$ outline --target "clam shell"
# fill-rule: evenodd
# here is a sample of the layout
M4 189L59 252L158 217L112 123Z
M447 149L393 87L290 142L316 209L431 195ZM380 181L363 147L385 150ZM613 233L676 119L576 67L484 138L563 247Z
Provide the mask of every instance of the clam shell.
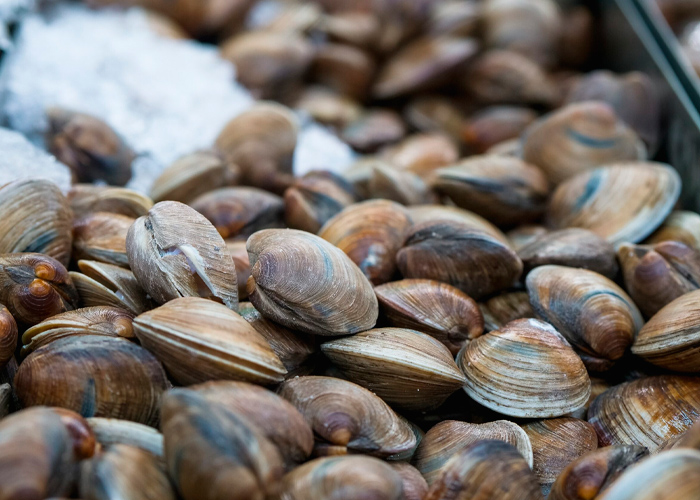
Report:
M397 328L378 328L359 333L353 336L326 342L321 345L322 352L352 381L367 388L393 406L410 410L423 410L437 407L464 384L464 377L455 364L451 353L444 345L432 337L413 330Z
M105 306L88 307L55 315L25 330L21 338L23 346L21 355L26 356L37 349L54 341L63 338L81 335L101 335L131 339L135 337L132 322L134 315L121 308Z
M511 322L501 329L479 337L465 346L457 357L457 362L468 380L464 388L468 395L484 406L503 414L517 417L538 418L557 417L582 407L588 399L591 389L590 380L583 364L564 337L549 324L533 319L522 319Z
M0 224L0 253L42 253L54 258L66 267L69 263L72 243L71 225L73 215L66 199L56 185L46 180L31 179L11 182L0 187L0 213L2 217Z
M411 220L403 206L387 200L373 200L351 205L326 222L319 232L319 236L344 251L375 286L390 280L396 271L396 254L402 246L406 233L410 227Z
M238 238L244 240L257 231L261 229L284 226L283 219L284 203L280 197L257 188L241 187L225 187L208 192L196 198L189 205L209 220L223 238Z
M419 471L411 465L405 462L391 462L390 465L394 471L398 474L401 479L403 493L402 500L422 500L428 491L428 484Z
M483 315L485 328L487 332L500 329L510 322L518 319L535 318L535 313L530 304L527 292L523 291L513 291L509 292L505 292L489 299L485 302L478 305Z
M206 218L188 206L177 202L166 201L156 204L146 215L139 218L131 227L127 236L127 252L131 269L141 285L156 302L161 303L180 297L203 297L221 301L230 309L237 310L238 306L236 275L232 257L220 235Z
M367 184L368 198L376 198L394 201L403 205L414 205L435 202L437 199L436 195L430 190L425 181L415 174L406 170L400 170L392 166L379 162L375 162L370 167L370 171Z
M453 100L443 95L436 94L432 95L419 95L413 96L403 109L403 115L408 123L419 131L426 132L440 131L446 133L451 137L459 139L461 135L460 131L463 125L465 118L463 111L456 106Z
M489 155L470 157L453 166L436 171L431 187L447 195L456 205L474 212L499 225L509 225L530 222L537 219L544 213L549 190L547 179L538 168L514 157L496 156Z
M87 335L60 339L36 350L22 362L14 380L15 391L23 407L42 405L63 407L74 411L85 417L104 417L121 418L151 425L158 423L161 395L169 384L162 367L155 357L145 349L127 340L111 337Z
M226 240L226 245L234 260L237 278L238 294L239 300L246 299L248 295L246 287L247 281L250 276L250 264L245 241L231 240Z
M126 267L129 265L126 250L126 238L128 230L135 220L130 217L104 212L96 212L77 219L73 222L73 259L78 260L93 260Z
M433 427L427 432L417 449L412 461L430 485L439 478L448 460L456 453L465 447L482 440L498 440L503 441L514 446L525 459L531 468L533 461L533 450L528 437L521 427L511 421L501 420L480 424L449 420L444 420Z
M368 109L355 120L347 124L342 130L340 134L341 139L348 144L355 150L364 153L371 153L384 146L401 140L407 133L406 127L400 115L391 109L381 108Z
M324 87L309 87L303 91L299 98L295 102L294 107L307 113L316 121L322 124L337 130L343 128L349 123L359 118L362 112L360 104L354 100Z
M356 47L349 45L333 43L325 43L316 49L311 66L311 78L317 83L335 90L340 94L345 95L361 100L365 98L373 79L375 71L375 61L368 53Z
M392 326L413 329L430 335L443 343L454 356L466 343L482 334L484 326L482 314L474 300L456 288L436 281L415 279L397 281L374 287L380 306L380 310L390 321Z
M483 154L494 146L505 141L519 138L522 133L537 117L537 113L532 109L521 106L504 106L489 106L471 116L461 128L461 137L471 151L477 154Z
M8 383L0 384L0 419L2 419L9 414L10 410L10 405L13 397L12 392L12 386Z
M683 243L692 248L700 249L700 214L688 211L674 210L666 219L655 232L650 235L645 241L646 244L652 244L664 241L676 241Z
M4 367L7 362L13 358L18 338L18 328L15 320L9 310L4 305L0 304L0 368Z
M523 136L522 155L524 160L541 168L553 184L559 184L565 180L589 169L610 163L646 159L646 148L636 134L617 117L614 110L605 103L592 101L568 105L545 116L528 127Z
M381 153L381 157L396 168L417 174L423 179L428 179L435 170L456 163L460 155L459 148L456 141L442 133L430 133L414 134L403 140L398 144L385 149Z
M220 379L248 381L261 384L272 384L283 380L286 370L265 339L239 315L222 305L202 298L184 297L172 300L157 308L136 317L133 323L136 335L142 345L158 358L175 381L183 385Z
M70 206L77 218L93 212L110 212L136 218L146 214L154 204L149 197L130 189L107 186L100 186L89 184L75 184L67 195Z
M452 221L461 223L486 232L505 243L508 243L508 239L503 232L490 222L481 216L469 211L457 207L440 205L426 204L407 207L409 215L415 225L429 222Z
M106 447L119 444L137 447L147 451L159 458L163 458L163 438L162 434L152 427L126 420L114 419L97 417L87 418L88 424L94 433L97 440L102 446Z
M636 243L644 239L660 225L670 212L680 194L681 182L677 172L667 165L657 163L648 162L644 163L623 163L597 168L580 173L558 186L551 198L547 214L548 223L554 228L578 227L590 230L615 245L622 242ZM624 203L615 204L611 200L624 200Z
M641 314L630 297L612 281L597 273L591 271L560 266L547 265L535 268L527 275L526 284L532 306L538 316L552 325L580 352L588 366L603 370L610 367L613 362L621 358L632 343L636 334L644 323Z
M249 238L247 244L251 266L251 277L248 282L249 299L262 315L292 329L322 335L338 335L355 333L374 327L378 314L377 300L369 282L358 267L339 249L321 238L301 231L291 230L268 229L256 233Z
M600 446L607 446L613 444L630 444L646 446L652 453L668 440L684 433L700 416L700 382L697 378L671 375L659 375L640 379L618 385L604 392L593 401L588 412L588 420L596 429Z
M642 327L632 346L632 352L655 365L674 371L696 373L700 367L700 289L678 297L660 310Z
M409 423L402 419L378 396L356 384L336 378L313 376L303 376L285 381L279 388L278 394L287 400L299 410L319 438L335 448L338 453L348 452L369 454L384 458L400 454L412 453L418 444L417 437Z
M507 238L513 248L519 252L521 249L541 236L548 233L549 231L546 227L538 225L531 224L529 225L521 225L507 232Z
M454 0L432 4L427 30L430 34L435 35L472 36L477 33L480 20L480 16L481 8L476 4Z

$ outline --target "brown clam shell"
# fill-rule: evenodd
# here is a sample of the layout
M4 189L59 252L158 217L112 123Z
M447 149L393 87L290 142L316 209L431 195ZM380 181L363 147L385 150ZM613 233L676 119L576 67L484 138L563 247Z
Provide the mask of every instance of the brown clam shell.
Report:
M250 263L246 247L246 242L237 240L226 240L226 245L233 258L237 277L238 294L239 300L243 300L247 298L248 294L246 288L247 281L250 276Z
M310 69L311 78L316 82L327 87L334 89L340 94L349 96L362 101L368 92L375 72L375 62L371 55L359 48L349 45L334 43L326 43L316 49Z
M500 329L510 322L518 319L535 318L535 313L531 306L527 292L523 291L512 291L502 293L478 305L483 315L485 329L487 332Z
M126 250L126 236L130 227L136 219L122 215L104 212L95 212L76 219L73 223L73 259L78 260L92 260L125 267L129 265Z
M466 123L461 127L460 136L470 150L477 154L483 154L492 147L504 141L518 138L523 132L537 117L536 111L522 106L503 106L489 106L469 117Z
M136 218L146 214L154 204L149 197L130 189L107 186L101 186L90 184L74 184L68 194L68 200L76 218L94 212L110 212Z
M386 148L381 153L381 158L401 170L405 170L413 173L427 180L436 169L454 164L458 160L460 153L458 143L445 134L434 132L430 133L414 134L406 138L396 145Z
M163 437L161 433L152 427L126 420L95 417L86 419L98 442L101 446L106 447L113 445L127 445L143 449L148 452L161 459L163 456Z
M428 491L428 484L419 471L411 465L405 462L391 462L390 464L393 470L398 474L401 479L403 492L402 500L422 500Z
M383 146L397 142L406 135L406 127L399 114L388 108L371 108L355 120L347 124L340 133L341 139L357 151L364 153L371 153Z
M658 243L664 241L677 241L695 249L700 249L700 215L694 212L678 210L673 210L659 228L646 239L644 243L649 244Z
M7 362L13 358L18 339L18 329L17 324L11 313L4 305L0 304L0 368L4 367Z

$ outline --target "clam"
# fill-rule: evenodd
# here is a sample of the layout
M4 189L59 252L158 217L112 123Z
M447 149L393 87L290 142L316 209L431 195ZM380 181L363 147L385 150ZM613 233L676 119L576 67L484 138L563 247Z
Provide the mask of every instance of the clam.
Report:
M326 43L317 48L310 69L311 77L315 82L335 90L340 94L349 96L358 99L364 99L372 82L375 70L375 62L369 54L359 48L349 45L334 43Z
M33 325L47 318L59 313L74 309L78 303L79 297L67 270L59 261L46 255L37 253L7 253L0 255L0 303L4 304L17 322L21 325Z
M61 421L66 428L73 442L74 455L81 460L92 457L98 448L96 438L86 419L74 411L58 407L53 407L52 411L60 416Z
M528 274L526 282L531 304L538 317L554 326L572 345L581 355L588 367L597 371L602 371L611 367L613 363L621 358L632 343L636 334L644 323L641 314L632 300L620 287L606 277L591 271L560 266L547 265L535 268Z
M482 53L470 64L461 81L462 87L478 102L485 105L502 104L554 106L559 98L557 89L554 83L537 63L520 54L510 51L493 49Z
M12 386L8 383L0 384L0 419L2 419L9 414L12 397Z
M149 197L130 189L107 186L100 186L89 184L74 184L68 194L68 200L76 218L94 212L110 212L136 218L146 214L154 204Z
M360 453L370 454L383 458L399 455L411 455L418 444L417 436L410 424L401 418L378 396L356 384L336 378L313 376L302 376L285 381L279 388L279 395L286 399L299 410L320 440L327 445L328 452L333 454Z
M381 152L381 157L388 162L401 170L405 170L416 174L426 180L435 170L455 163L459 157L459 147L454 140L442 133L433 132L411 135L394 146L388 147Z
M646 446L652 453L667 441L684 433L700 416L700 382L697 378L672 375L661 375L648 377L620 384L606 391L594 400L588 409L588 420L596 429L600 446L606 446L614 444L630 444Z
M612 245L591 231L578 228L572 228L548 232L538 236L517 250L519 256L523 262L526 273L534 268L545 265L558 265L576 268L588 269L611 279L616 277L618 270L618 266L615 256L615 250Z
M432 4L427 30L431 35L447 35L467 37L476 34L479 26L481 9L478 4L470 2L464 2L457 0L452 0Z
M479 305L481 311L484 319L484 325L487 332L500 329L510 322L518 319L535 318L535 313L531 306L527 292L523 291L508 291L495 296L480 304Z
M523 136L522 155L524 160L541 168L554 184L559 184L569 178L595 167L616 162L642 160L646 159L646 151L644 145L634 132L621 121L610 106L602 102L590 101L568 105L545 116L528 127Z
M60 416L49 408L32 408L11 415L0 420L0 499L37 499L55 496L69 496L72 490L76 472L77 458L74 453L73 442L68 430L61 420Z
M88 424L92 430L97 441L104 447L108 447L112 445L126 445L143 449L157 457L163 458L163 436L155 429L146 425L126 420L96 417L92 417L87 419Z
M300 81L313 60L314 48L310 42L299 34L292 32L250 31L238 34L223 43L220 49L222 57L232 62L236 67L236 76L238 81L250 90L257 99L284 99Z
M522 426L532 446L533 456L533 470L539 481L545 494L549 492L552 484L567 465L576 459L598 448L598 440L594 428L586 421L568 417L540 420Z
M508 239L503 232L490 222L482 217L470 211L451 206L432 204L410 206L407 209L414 224L433 223L437 223L443 221L452 221L467 225L473 228L490 234L495 238L509 244Z
M404 246L397 254L397 264L404 278L416 278L431 279L448 283L458 288L471 297L477 300L513 285L522 272L522 263L515 253L505 242L505 237L501 239L477 227L453 220L442 220L415 222L407 236Z
M411 224L410 218L403 206L389 200L372 200L351 205L327 221L317 235L344 251L375 286L389 281L396 272L396 254L402 246L406 234Z
M198 151L180 157L166 168L154 182L151 188L150 195L154 202L171 200L188 203L204 193L217 189L237 184L241 174L239 167L234 164L228 164L221 159L219 155L212 151Z
M141 285L156 302L163 303L176 298L189 296L210 298L222 302L231 309L237 310L238 302L236 276L233 259L223 240L214 227L205 217L186 205L176 202L158 202L146 215L137 219L127 234L127 252L131 269Z
M454 356L466 343L482 334L484 326L484 319L476 303L468 296L455 287L432 280L407 279L380 285L375 288L381 311L389 320L393 326L412 329L431 335L445 345Z
M574 460L563 469L553 484L548 496L548 500L588 500L596 498L615 482L620 475L630 466L645 458L648 453L645 447L630 445L613 445L590 452Z
M16 321L8 309L4 305L0 304L0 368L4 367L14 356L18 338L18 329Z
M203 395L189 389L174 389L164 394L161 426L164 438L164 452L167 471L180 496L185 500L199 500L204 492L209 499L253 500L263 500L268 492L273 492L283 472L282 460L275 446L248 420L230 411L224 406L209 400Z
M293 331L279 324L264 318L250 302L241 302L239 309L239 313L269 344L271 348L279 358L288 372L287 377L297 374L304 369L304 365L316 352L315 343L313 337L303 333Z
M433 481L424 500L453 500L477 498L507 500L541 500L541 496L537 480L527 462L515 447L502 441L494 440L482 440L471 444L456 452L444 465L440 476Z
M147 451L133 446L122 444L115 444L108 447L89 460L82 462L80 475L79 494L85 500L108 500L121 497L136 500L148 500L156 498L166 500L172 500L176 498L168 478L157 457Z
M294 330L323 335L338 335L355 333L374 327L378 314L377 300L369 282L362 272L341 250L315 235L295 230L268 229L257 232L248 239L247 245L251 266L251 274L247 287L250 301L263 316Z
M436 171L431 186L439 192L445 194L458 206L472 211L499 225L511 225L534 221L544 213L549 192L548 180L538 168L514 157L496 156L471 156L452 166Z
M260 189L247 187L226 187L207 192L190 202L190 206L209 220L224 239L233 238L244 240L258 230L268 228L284 226L283 218L284 206L283 200L278 196Z
M399 476L401 480L403 493L402 500L422 500L428 491L428 484L419 471L411 465L405 462L391 462L390 464L392 468Z
M128 268L128 260L126 252L126 237L129 229L135 219L122 215L104 212L98 212L89 214L77 219L73 223L73 258L77 260L86 259L117 265Z
M68 265L70 259L72 240L71 227L73 215L66 199L57 186L49 181L32 179L11 182L0 187L0 213L2 217L0 224L0 253L15 253L19 252L32 253L42 253L54 258L64 265Z
M316 234L322 226L330 219L344 208L352 204L355 200L352 186L342 177L329 171L315 171L307 174L303 177L296 180L284 193L284 211L286 223L290 227Z
M658 311L640 330L632 346L632 353L656 365L673 371L694 373L700 369L700 305L698 301L700 297L700 290L696 290L680 296Z
M241 382L223 381L214 381L189 387L194 391L202 395L208 400L222 405L235 414L248 420L251 425L258 427L264 436L277 447L280 454L288 469L294 468L298 464L304 462L311 454L314 444L313 432L302 415L291 403L272 392L258 386Z
M697 420L689 429L682 434L669 440L660 447L657 451L662 451L675 448L689 448L700 449L700 420Z
M248 110L240 114L229 122L223 129L216 140L216 146L227 162L238 165L241 169L243 183L280 193L292 182L292 162L297 140L298 124L292 112L284 106L271 103L258 103Z
M74 177L79 182L91 183L97 181L104 181L111 185L123 186L130 180L132 171L131 165L136 156L134 152L116 132L105 122L91 115L54 107L47 110L48 126L46 141L48 149L59 160L71 168Z
M404 108L403 113L405 120L413 127L419 131L424 132L442 132L455 139L462 140L461 135L461 131L465 117L462 111L456 107L454 102L446 96L438 94L433 95L419 95L415 96L408 102Z
M381 21L374 13L360 10L349 9L345 11L337 11L332 13L327 13L320 18L317 29L326 34L333 40L335 40L364 48L374 49L379 38L381 27Z
M428 335L412 330L397 328L375 328L352 336L326 342L321 345L322 352L352 381L369 389L388 403L396 407L409 410L423 410L437 407L464 384L465 379L454 362L452 355L445 345Z
M340 134L341 139L357 151L364 153L371 153L386 145L397 142L406 135L406 127L402 119L395 111L384 108L371 108L355 120L347 124L342 130Z
M23 407L42 405L57 406L73 410L85 417L103 417L122 418L154 426L158 421L161 394L169 384L162 367L155 357L146 350L127 340L111 337L86 335L59 339L34 351L21 364L14 381L14 388Z
M305 34L314 29L318 29L323 20L323 14L319 5L314 3L308 4L291 3L282 5L268 18L262 19L256 18L252 26L250 25L251 19L246 20L246 27L250 29L252 27L277 32L292 32ZM249 0L245 0L251 4L255 4Z
M307 113L316 121L322 124L337 130L344 128L347 124L359 118L362 112L362 109L359 103L351 98L324 87L307 87L295 102L294 107Z
M651 317L670 302L683 295L698 289L700 285L700 250L675 241L665 241L652 245L643 245L623 244L618 247L618 258L622 267L625 286L632 298L646 316Z
M237 277L238 296L240 300L246 299L248 295L246 288L247 281L250 276L250 264L245 241L233 240L226 240L226 245L233 258Z
M697 498L697 493L700 488L700 450L679 449L664 452L641 462L629 468L608 488L598 498L602 500L692 500Z
M115 307L105 306L96 306L69 311L53 316L25 330L21 338L23 346L21 355L26 356L37 349L50 343L63 338L84 335L98 335L131 339L135 337L132 322L134 315L126 310Z
M248 381L261 384L273 384L282 380L286 371L280 360L263 337L239 315L221 304L197 297L183 297L172 300L161 306L136 317L133 324L136 335L144 347L150 351L161 361L173 380L182 385L221 379Z
M399 169L379 161L373 162L369 165L366 185L367 193L367 198L374 198L390 200L405 205L416 205L435 202L437 198L424 181L417 175L409 171Z
M317 458L289 472L282 480L278 500L349 500L363 498L375 500L399 500L403 498L401 477L390 465L375 458L366 456L342 456Z
M460 128L460 137L475 154L483 154L492 147L504 141L518 138L522 133L537 117L536 112L528 107L520 106L497 105L487 107L471 116Z
M508 240L513 248L518 252L524 247L538 238L549 232L548 228L540 225L532 224L518 226L506 233Z
M381 99L393 98L444 83L457 69L476 54L478 50L478 45L475 40L464 38L440 37L428 37L417 39L404 47L390 58L379 72L372 90L372 96Z
M650 244L659 243L663 241L677 241L695 249L700 249L700 215L694 212L678 210L674 210L658 228L655 232L650 235L644 242Z
M591 383L583 364L566 339L550 325L535 319L521 319L510 322L500 329L481 336L467 344L457 356L457 362L467 379L464 389L469 396L486 407L503 414L516 417L547 418L560 416L584 406L590 394Z
M110 306L125 309L136 315L156 306L140 285L131 271L114 265L92 261L81 260L77 262L81 273L75 272L69 272L84 306Z
M450 420L444 420L431 428L426 434L418 447L414 456L413 462L429 484L434 483L440 476L446 464L453 455L462 449L479 441L486 440L498 440L513 445L525 459L528 465L532 468L533 458L533 450L528 436L522 428L513 422L502 420L479 424Z
M624 242L636 243L644 239L656 229L668 215L675 204L680 194L681 182L677 172L668 165L650 162L642 163L622 163L585 171L575 176L558 186L551 198L547 216L549 224L554 228L578 227L590 230L615 245ZM613 200L624 200L624 203L614 204Z
M588 6L580 4L571 4L566 6L562 14L562 28L560 32L558 48L559 57L559 61L564 67L578 68L583 67L588 62L593 51L596 29L595 19Z
M487 0L483 5L481 11L485 44L488 48L512 50L546 67L552 67L557 61L557 51L560 34L564 30L559 6L554 0Z

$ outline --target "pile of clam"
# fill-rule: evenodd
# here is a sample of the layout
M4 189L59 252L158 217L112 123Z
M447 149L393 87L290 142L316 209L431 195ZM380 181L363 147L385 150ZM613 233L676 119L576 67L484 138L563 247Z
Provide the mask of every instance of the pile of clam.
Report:
M276 24L242 33L232 21L254 2L230 2L231 12L194 16L201 5L225 7L228 2L138 2L174 16L192 34L224 33L218 19L235 32L222 49L237 61L242 81L268 99L300 92L316 118L326 112L357 151L371 152L342 174L321 170L296 178L291 170L298 129L295 115L282 103L262 102L230 121L209 150L195 151L168 166L146 195L124 188L135 153L108 125L93 117L63 109L48 109L47 147L74 171L75 183L67 195L45 180L22 180L0 186L0 500L80 499L441 500L697 500L700 489L700 422L700 368L700 214L678 209L682 181L671 166L649 161L658 140L658 103L649 80L641 74L554 75L553 67L578 61L570 45L586 33L587 11L563 12L549 0L487 0L483 2L351 2L287 3ZM292 55L307 53L317 87L304 87L308 74ZM384 66L364 81L352 68L376 65L369 52ZM462 117L460 101L475 113Z

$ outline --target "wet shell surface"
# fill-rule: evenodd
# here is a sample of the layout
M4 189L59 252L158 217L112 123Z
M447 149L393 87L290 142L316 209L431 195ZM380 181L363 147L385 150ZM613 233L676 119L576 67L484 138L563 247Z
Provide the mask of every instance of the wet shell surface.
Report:
M551 198L547 214L548 223L554 228L578 227L591 230L614 245L624 242L638 243L654 231L666 218L678 199L680 192L681 182L676 170L664 164L647 162L645 163L622 163L588 170L573 177L558 186Z
M68 194L68 199L71 207L76 217L96 212L106 212L115 213L135 218L145 215L153 205L153 201L147 196L131 189L108 186L101 186L90 184L74 184Z
M269 229L257 232L248 239L247 245L251 266L251 277L248 282L249 299L264 316L292 329L320 335L335 335L350 334L369 329L375 325L378 314L378 304L370 283L361 271L344 252L323 239L305 232L294 230Z
M499 329L512 321L519 319L531 318L535 318L535 313L531 306L527 292L523 291L511 291L499 294L480 304L479 306L484 318L485 329L487 332Z
M444 345L432 337L414 330L398 328L376 328L352 336L326 342L321 345L322 352L352 381L369 389L388 403L397 407L410 410L422 410L439 406L448 396L460 388L464 383L464 377L455 364L451 353Z
M4 305L0 304L0 369L5 366L5 365L14 355L18 339L18 329L17 324L12 315Z
M135 219L125 216L104 212L98 212L81 217L73 222L73 260L94 260L124 267L129 267L126 251L126 237L129 229Z
M197 297L184 297L167 302L162 306L140 315L134 319L135 332L142 345L158 358L175 381L184 385L219 379L240 380L263 384L280 382L286 373L284 366L265 339L242 317L221 304Z
M402 482L403 496L403 500L422 500L428 491L428 484L419 471L411 465L405 462L391 462L390 465L399 476Z
M515 417L544 418L560 416L584 406L591 392L591 383L583 363L563 336L550 325L536 319L523 319L511 322L501 329L482 336L467 344L457 356L457 362L468 380L464 388L468 395L481 404L497 412Z

